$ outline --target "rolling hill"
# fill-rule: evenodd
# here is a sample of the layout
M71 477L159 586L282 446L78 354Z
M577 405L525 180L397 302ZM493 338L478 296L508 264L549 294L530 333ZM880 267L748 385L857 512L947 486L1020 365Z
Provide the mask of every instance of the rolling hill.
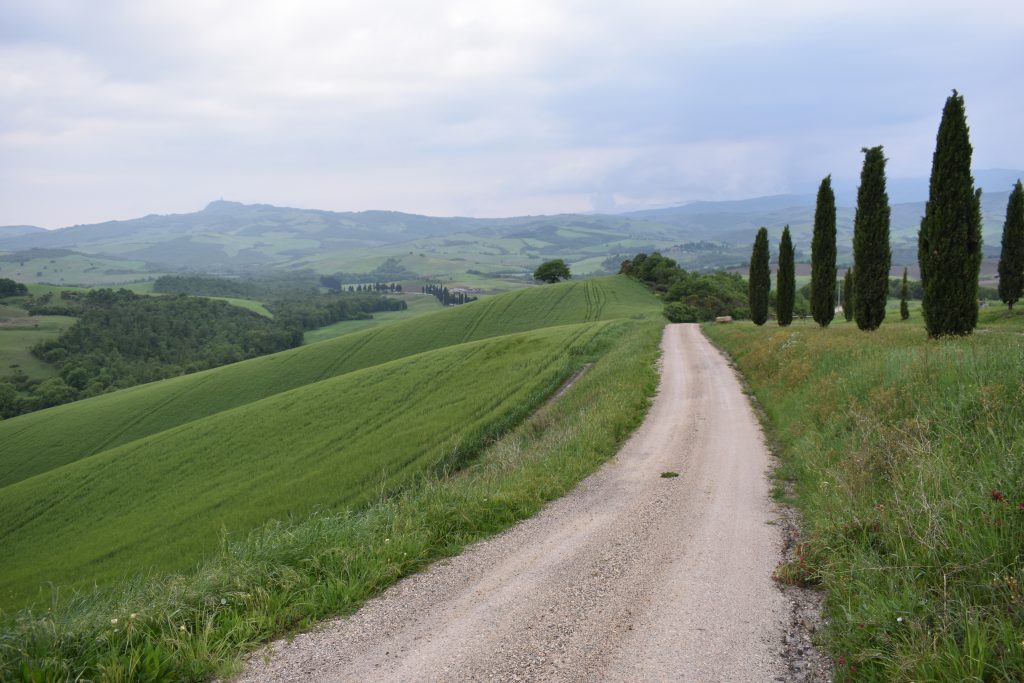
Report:
M0 275L13 274L18 281L92 285L131 282L181 270L238 273L271 268L308 269L320 274L365 274L371 283L375 269L387 263L417 278L430 278L483 289L502 290L528 282L533 271L545 258L564 258L576 274L615 273L617 263L642 251L668 253L687 269L705 270L745 264L755 231L765 225L774 235L789 223L797 250L808 256L815 198L811 192L718 202L695 202L673 207L616 214L573 214L486 219L423 216L387 211L334 212L217 201L194 213L163 215L52 230L0 227L0 249L17 268L0 263ZM912 264L916 259L916 236L927 193L927 179L891 180L892 225L894 262ZM997 253L1010 179L1024 174L1009 170L978 170L976 175L983 188L984 235L988 257ZM837 182L840 261L848 256L855 202L848 183Z
M571 282L513 292L389 325L206 371L130 388L0 422L0 486L5 486L102 451L228 409L335 376L432 349L465 342L551 326L660 313L658 302L640 285L622 276Z
M267 520L362 505L444 461L469 457L492 434L501 433L537 406L586 358L591 357L607 334L622 334L622 324L586 323L505 336L439 349L315 383L157 433L0 489L0 544L6 549L0 563L0 594L3 605L34 592L33 587L49 581L65 586L80 586L119 578L129 572L184 570L218 545L220 531L244 532Z
M6 552L0 562L0 604L15 604L32 595L43 580L76 587L142 570L170 571L186 568L217 544L219 530L244 531L270 518L361 505L425 472L469 456L490 437L518 422L584 361L598 357L620 335L629 333L633 320L659 314L658 302L636 282L616 277L522 290L379 328L204 372L133 388L0 422L0 541Z

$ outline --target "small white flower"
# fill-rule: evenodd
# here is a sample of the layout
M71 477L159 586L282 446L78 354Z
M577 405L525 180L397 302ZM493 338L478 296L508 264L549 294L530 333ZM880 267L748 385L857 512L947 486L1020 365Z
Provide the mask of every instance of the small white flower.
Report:
M118 623L118 619L116 618L112 618L110 621L111 624L115 625Z
M897 620L898 623L902 623L904 622L904 618L901 616L902 617L898 617Z
M384 541L384 543L390 543L390 538L385 538Z
M186 627L185 625L181 625L179 628L180 631L186 631Z
M227 604L227 600L225 598L221 598L220 603L221 605L225 605Z
M129 618L131 619L135 619L137 617L137 613L131 613Z

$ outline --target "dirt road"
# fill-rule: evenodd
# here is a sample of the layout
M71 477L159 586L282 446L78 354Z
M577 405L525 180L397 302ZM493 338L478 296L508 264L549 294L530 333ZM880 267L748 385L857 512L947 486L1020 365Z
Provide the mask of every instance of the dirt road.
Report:
M781 651L788 603L769 577L779 559L782 542L769 497L769 458L754 415L732 370L693 324L666 327L661 387L646 421L611 462L535 518L393 587L350 618L333 621L317 632L274 644L270 660L257 654L241 681L460 681L475 680L640 681L770 681L784 672ZM680 473L677 478L661 478L666 470Z

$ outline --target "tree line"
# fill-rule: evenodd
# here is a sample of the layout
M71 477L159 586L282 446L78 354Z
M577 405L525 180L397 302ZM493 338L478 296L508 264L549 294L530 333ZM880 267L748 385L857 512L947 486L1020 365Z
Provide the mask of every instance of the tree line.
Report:
M666 302L664 313L671 322L694 322L712 320L716 317L729 315L735 318L745 318L749 316L747 301L747 285L739 274L721 271L705 274L685 271L676 261L657 252L649 254L642 253L621 262L619 272L646 284Z
M982 253L980 188L976 190L970 168L972 151L963 98L955 89L944 107L934 152L928 199L918 234L918 258L922 277L915 293L920 295L925 326L930 337L968 334L977 326L979 294L994 294L1012 309L1024 289L1024 190L1019 179L1009 199L1002 240L998 290L985 292L978 283ZM853 266L846 271L841 289L842 309L847 320L853 319L861 330L876 330L885 319L887 300L895 289L891 278L890 209L886 186L884 147L865 148L854 221ZM812 242L811 310L815 321L824 328L832 322L836 306L836 210L830 175L821 182L817 197ZM752 321L761 326L767 321L771 285L767 229L762 227L755 236L750 263L748 299ZM791 324L795 281L792 244L787 225L780 241L777 280L777 320L782 326ZM901 318L909 318L908 298L912 291L905 268L902 281L895 281L901 301Z
M428 282L421 287L421 293L430 294L434 296L444 306L465 304L477 300L477 297L469 295L461 291L451 291L441 283Z

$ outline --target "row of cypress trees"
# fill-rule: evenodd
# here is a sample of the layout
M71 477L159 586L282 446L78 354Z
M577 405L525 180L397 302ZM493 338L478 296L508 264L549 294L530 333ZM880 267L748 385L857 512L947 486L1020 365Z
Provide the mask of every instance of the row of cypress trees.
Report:
M918 254L923 291L922 308L929 337L970 334L978 322L977 292L982 252L980 189L975 189L970 167L972 153L963 98L955 89L944 107L934 154L928 201L919 232ZM861 330L876 330L885 319L891 263L889 198L886 191L885 158L882 146L862 149L865 155L857 196L853 243L854 266L844 274L843 309L847 320L854 319ZM830 175L819 185L812 242L811 309L814 320L824 328L833 320L836 300L836 210ZM1024 290L1024 189L1018 180L1008 204L999 267L999 296L1011 309ZM767 320L770 279L767 230L761 227L755 239L750 266L750 303L752 320L761 326ZM780 244L777 304L779 325L791 323L795 290L792 245L787 225ZM901 318L910 316L906 302L907 274L904 270Z

